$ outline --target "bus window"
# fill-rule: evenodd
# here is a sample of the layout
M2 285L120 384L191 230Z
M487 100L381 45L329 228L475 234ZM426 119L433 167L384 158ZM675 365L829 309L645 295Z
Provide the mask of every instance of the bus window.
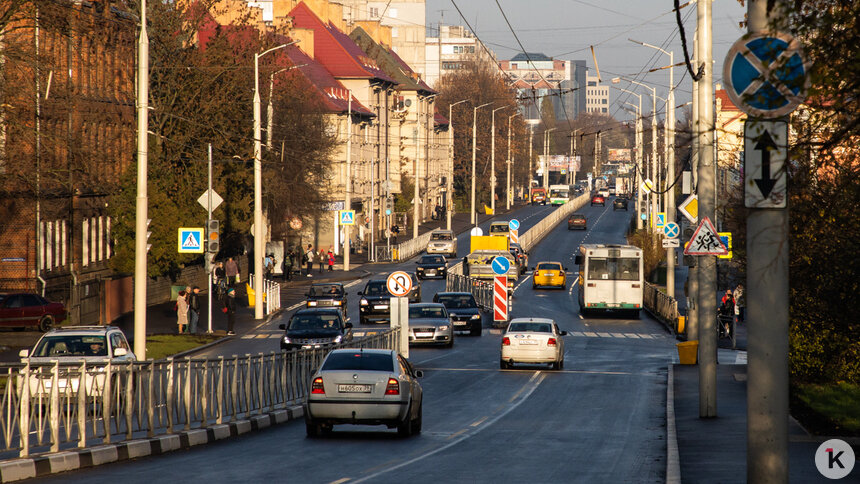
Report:
M590 258L588 268L588 280L620 280L639 281L639 260L636 258Z

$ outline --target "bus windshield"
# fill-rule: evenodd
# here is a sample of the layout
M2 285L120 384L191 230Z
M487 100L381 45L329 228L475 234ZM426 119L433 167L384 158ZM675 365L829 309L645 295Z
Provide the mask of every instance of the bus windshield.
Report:
M552 189L550 192L550 198L568 198L569 196L569 189Z
M635 281L639 280L639 259L635 258L590 258L588 262L588 271L587 278L590 280L612 280Z

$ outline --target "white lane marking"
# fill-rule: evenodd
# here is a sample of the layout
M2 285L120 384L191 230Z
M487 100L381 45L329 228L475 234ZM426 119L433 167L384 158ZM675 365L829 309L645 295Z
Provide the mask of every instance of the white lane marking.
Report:
M588 337L597 337L597 334L593 332L584 332L585 336Z
M648 334L641 334L640 337L646 339L654 339L654 337L652 335Z
M736 356L736 359L735 364L746 364L748 363L748 359L747 352L745 351L739 351Z
M532 277L532 274L528 274L528 275L524 277L524 279L517 284L514 289L514 293L526 282Z
M611 337L610 333L601 332L597 332L598 336L603 337Z
M287 311L292 311L306 304L305 300L301 302L297 303L287 308Z
M480 425L490 417L487 416L482 417L482 418L475 422L470 425L472 427L476 427Z
M530 397L530 396L539 386L545 378L545 374L538 373L541 377L535 381L529 380L526 385L531 385L531 387L517 402L512 404L502 412L487 421L487 425L483 425L474 429L473 431L465 433L454 440L436 449L414 458L369 475L355 481L357 483L368 481L387 473L412 464L450 448L488 428L493 424L517 408Z
M639 335L635 333L624 333L624 336L629 338L638 339L639 337Z
M584 336L584 333L579 331L572 331L568 333L571 336L577 336L581 337Z
M345 285L344 287L347 288L351 287L360 283L361 281L362 283L362 279L358 279Z
M569 295L572 295L574 289L577 285L579 280L579 276L576 277L576 278L570 286L569 292L568 290Z
M616 338L625 338L625 335L622 333L611 333L612 336Z
M329 484L342 484L347 482L351 480L351 478L345 477L338 480L334 481L333 481Z

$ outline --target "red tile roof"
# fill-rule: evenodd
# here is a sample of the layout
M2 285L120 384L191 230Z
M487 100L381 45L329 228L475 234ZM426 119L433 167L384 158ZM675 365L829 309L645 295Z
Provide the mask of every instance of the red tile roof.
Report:
M348 90L338 81L319 63L309 57L295 45L285 48L286 53L293 65L302 67L295 68L290 74L304 77L308 82L312 86L318 91L326 109L333 113L345 113L349 110L348 99ZM367 116L376 115L352 96L352 113Z
M406 74L411 76L415 80L422 89L432 94L437 92L428 85L426 83L395 51L387 46L383 46L387 52L395 59Z
M449 126L450 123L448 119L437 110L434 113L434 124L437 126Z
M721 110L726 111L741 111L730 99L728 95L724 89L720 89L715 91L715 97L721 101Z
M396 84L395 80L386 75L366 53L350 38L331 23L325 24L304 2L300 2L288 15L293 18L293 27L314 30L314 51L315 59L323 65L335 78L362 78Z

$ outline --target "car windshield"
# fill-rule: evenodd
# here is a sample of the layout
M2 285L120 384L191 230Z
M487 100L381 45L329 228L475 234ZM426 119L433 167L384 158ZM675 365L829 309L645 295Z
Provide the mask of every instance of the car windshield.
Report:
M37 357L88 356L107 356L106 338L102 335L58 335L56 336L46 336L39 341L31 356Z
M436 301L443 304L447 309L457 309L476 308L477 306L474 297L470 294L466 295L452 295L438 296Z
M343 289L340 285L332 284L325 284L321 285L317 285L311 286L309 293L310 297L317 297L324 296L339 297L343 295Z
M431 318L435 319L442 318L446 318L445 312L443 308L438 306L430 307L423 307L409 306L409 318L413 318L418 319L422 318L426 319Z
M561 270L561 266L559 264L555 263L541 263L537 265L537 270Z
M513 322L509 325L508 332L540 332L551 333L552 329L551 324L547 323L521 322Z
M444 259L440 256L422 256L419 263L426 264L442 264L444 263Z
M300 313L293 316L290 322L288 329L292 331L313 330L340 330L340 325L339 316L335 313Z
M588 262L588 279L593 280L616 280L635 281L639 280L639 259L635 258L591 258Z
M341 370L359 370L380 371L393 372L393 360L390 354L386 353L368 353L360 351L346 351L344 352L334 352L329 355L322 367L320 371Z
M433 232L435 233L431 233L431 240L438 241L449 241L453 240L452 235L448 233L437 233Z
M390 295L387 289L385 281L374 281L368 283L364 290L364 295L371 296Z
M489 232L490 234L501 233L507 234L509 232L509 228L508 224L504 223L506 224L491 224L490 227Z
M585 218L585 216L580 214L574 214L571 218L571 219L576 220L584 220Z

